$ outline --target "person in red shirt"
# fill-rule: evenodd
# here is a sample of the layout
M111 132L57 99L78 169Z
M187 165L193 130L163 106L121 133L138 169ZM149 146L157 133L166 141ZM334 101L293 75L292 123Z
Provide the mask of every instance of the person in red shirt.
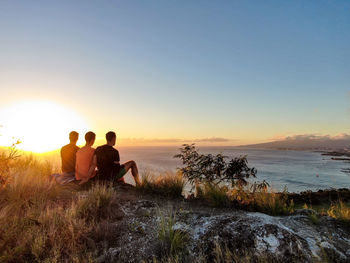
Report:
M96 149L92 148L93 145L95 141L96 135L92 132L90 131L85 134L85 137L86 145L78 150L76 154L75 179L80 181L80 185L86 182L95 176L95 172L96 166L93 162L93 158L95 150Z

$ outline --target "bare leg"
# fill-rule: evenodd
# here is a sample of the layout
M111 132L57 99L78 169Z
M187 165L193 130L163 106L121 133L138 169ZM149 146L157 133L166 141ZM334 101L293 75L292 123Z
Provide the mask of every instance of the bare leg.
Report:
M132 177L133 175L136 185L140 185L141 182L140 181L138 170L137 166L135 161L131 160L133 161L129 161L125 163L124 162L124 167L127 173L131 168Z

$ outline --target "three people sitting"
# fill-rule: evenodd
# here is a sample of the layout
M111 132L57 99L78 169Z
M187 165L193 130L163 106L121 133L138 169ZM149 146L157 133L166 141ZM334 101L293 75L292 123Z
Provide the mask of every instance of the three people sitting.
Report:
M122 164L120 162L120 158L119 151L113 147L116 142L116 134L111 131L106 134L106 139L107 143L105 145L97 147L96 150L92 147L95 141L96 135L91 131L85 134L85 139L86 143L84 147L80 148L75 145L78 137L72 137L76 140L61 148L62 166L62 171L64 172L69 170L71 174L73 170L74 170L76 180L79 180L81 184L85 183L90 180L116 181L120 181L124 182L124 177L130 169L136 184L140 184L140 180L138 170L136 163L132 160ZM69 169L67 169L67 163L69 163ZM75 162L74 169L71 167ZM65 161L62 160L64 156ZM73 154L75 150L76 154ZM63 151L66 154L62 154ZM66 148L70 150L69 152ZM62 165L65 164L65 167Z

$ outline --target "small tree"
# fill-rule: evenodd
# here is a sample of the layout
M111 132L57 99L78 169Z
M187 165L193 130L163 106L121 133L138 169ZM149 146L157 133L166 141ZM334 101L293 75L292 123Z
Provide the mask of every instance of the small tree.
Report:
M247 185L247 179L251 177L256 177L257 170L254 168L249 168L246 156L240 156L232 159L228 162L224 161L227 157L221 154L214 155L210 154L207 155L199 154L196 149L194 144L184 144L180 151L181 153L173 156L182 160L184 167L179 169L182 173L184 177L188 179L192 183L200 182L201 183L209 183L217 185L223 182L231 184L232 187L237 186L243 186Z

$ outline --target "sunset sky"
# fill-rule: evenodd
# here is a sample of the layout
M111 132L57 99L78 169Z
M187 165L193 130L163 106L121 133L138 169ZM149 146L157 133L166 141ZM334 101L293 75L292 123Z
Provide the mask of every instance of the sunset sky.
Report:
M77 130L82 135L89 130L95 131L100 139L109 130L115 130L123 145L162 145L189 142L212 145L237 145L264 142L290 135L301 134L335 135L350 132L350 1L304 1L141 1L9 1L0 1L0 125L0 145L8 145L11 137L20 138L29 150L52 150L67 140L69 130ZM36 140L43 140L46 147L30 148ZM46 142L54 139L52 145Z

